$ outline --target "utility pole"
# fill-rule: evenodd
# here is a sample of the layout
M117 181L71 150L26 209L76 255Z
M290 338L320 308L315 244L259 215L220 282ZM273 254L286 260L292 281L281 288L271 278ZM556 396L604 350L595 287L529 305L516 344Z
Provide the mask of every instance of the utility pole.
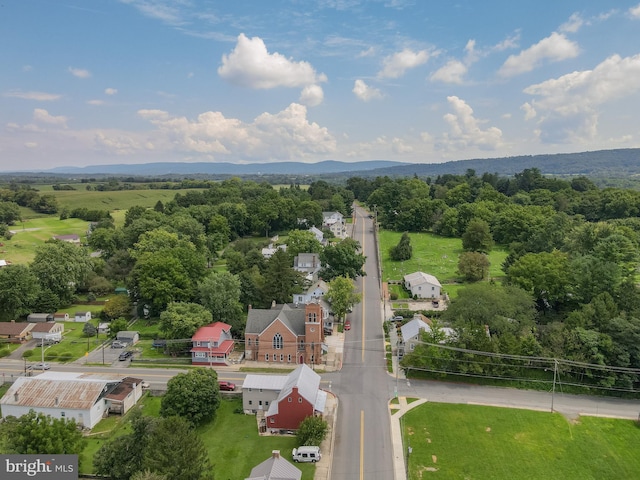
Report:
M552 414L554 410L554 402L555 388L557 375L558 365L557 359L554 358L554 374L552 392L551 406L551 410Z

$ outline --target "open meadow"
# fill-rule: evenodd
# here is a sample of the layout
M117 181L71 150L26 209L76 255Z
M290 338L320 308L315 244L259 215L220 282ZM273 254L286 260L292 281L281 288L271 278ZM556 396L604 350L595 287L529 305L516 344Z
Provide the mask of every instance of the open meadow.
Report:
M637 446L640 442L640 429L634 421L604 418L586 417L570 420L559 414L525 410L454 404L441 404L428 402L413 409L402 417L404 450L412 449L408 462L408 480L415 480L428 478L449 479L541 480L554 479L596 480L637 478L640 471L640 457L637 453Z
M457 291L462 285L463 281L457 272L458 266L458 256L463 252L461 239L444 237L429 233L409 233L413 254L411 259L404 261L392 261L389 256L389 249L398 244L403 232L380 230L379 235L380 252L382 267L382 281L402 281L404 275L418 271L422 271L435 276L443 286L443 288L451 297L455 297ZM508 253L505 247L495 245L489 256L490 265L489 272L490 278L499 280L504 276L501 267ZM399 287L391 291L400 292L403 288Z

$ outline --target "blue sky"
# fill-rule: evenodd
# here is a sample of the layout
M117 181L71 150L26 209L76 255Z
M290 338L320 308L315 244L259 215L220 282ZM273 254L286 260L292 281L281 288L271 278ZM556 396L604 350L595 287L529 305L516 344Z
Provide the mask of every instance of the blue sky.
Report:
M57 166L176 161L254 163L280 161L314 162L329 159L352 161L379 159L424 163L530 154L640 147L640 1L563 1L461 0L457 2L416 0L1 0L0 9L0 171L42 169Z

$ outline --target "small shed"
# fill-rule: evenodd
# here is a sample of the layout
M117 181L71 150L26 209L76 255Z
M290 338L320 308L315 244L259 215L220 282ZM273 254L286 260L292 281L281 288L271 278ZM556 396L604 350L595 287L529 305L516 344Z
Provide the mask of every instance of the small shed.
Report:
M69 314L67 313L55 313L53 316L53 320L56 321L69 321L70 319Z
M126 295L128 295L128 289L124 287L116 287L114 291L115 294Z
M98 334L109 334L110 332L110 323L106 322L101 322L103 323L99 323L98 328Z
M27 316L27 321L33 323L37 323L53 321L54 319L54 315L46 313L32 313Z
M83 311L79 312L75 312L74 321L77 322L87 322L92 319L91 312L89 311Z
M122 342L125 342L131 345L136 345L139 341L139 332L135 331L119 331L116 335L116 339Z

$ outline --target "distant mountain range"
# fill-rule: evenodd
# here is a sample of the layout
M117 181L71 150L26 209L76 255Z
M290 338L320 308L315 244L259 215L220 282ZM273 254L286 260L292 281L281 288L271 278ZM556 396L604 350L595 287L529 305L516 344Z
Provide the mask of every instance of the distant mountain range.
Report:
M103 174L112 175L156 176L169 175L191 175L195 174L214 175L287 175L312 175L342 173L358 170L369 170L389 168L394 168L407 164L393 161L366 161L350 163L331 160L314 163L290 162L258 163L241 164L227 163L184 163L178 162L160 163L101 165L81 167L57 167L46 171L46 173L62 174L93 175Z
M529 168L538 168L543 174L554 175L582 175L592 177L619 177L628 178L640 175L640 148L630 149L606 150L577 153L537 155L451 161L444 163L405 163L393 161L376 160L355 162L345 162L330 160L315 163L287 162L239 164L231 163L184 163L180 162L160 163L103 165L80 167L58 167L38 173L59 176L76 175L80 177L95 176L189 176L199 175L212 176L252 176L269 175L331 177L358 176L364 177L379 176L406 176L433 177L445 174L462 174L471 168L479 175L486 172L509 176Z

